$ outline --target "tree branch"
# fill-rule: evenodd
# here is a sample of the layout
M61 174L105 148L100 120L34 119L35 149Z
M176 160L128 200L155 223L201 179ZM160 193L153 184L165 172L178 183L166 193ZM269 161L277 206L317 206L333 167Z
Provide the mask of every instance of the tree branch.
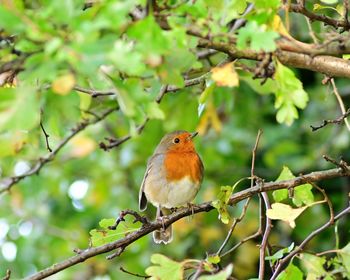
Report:
M288 66L305 69L321 73L331 77L343 77L350 78L350 61L329 55L316 55L313 53L309 54L305 54L305 48L300 48L300 52L296 52L295 47L297 46L289 44L288 46L293 49L293 51L283 50L287 48L285 43L284 49L278 49L274 52L281 63ZM213 49L228 54L231 58L235 59L239 58L243 59L256 60L260 61L264 58L263 54L258 52L247 49L243 50L239 50L233 45L234 44L214 41L207 39L200 39L198 43L198 47Z
M43 166L52 161L62 148L76 135L87 127L91 125L95 124L104 119L118 108L113 108L106 111L101 115L90 119L84 120L76 125L66 137L59 143L57 147L50 152L46 156L38 158L36 162L28 171L21 175L9 177L5 178L0 181L0 194L7 192L11 189L13 185L26 178L39 173Z
M349 22L348 21L344 19L340 20L336 20L330 17L328 17L324 15L320 15L307 10L303 4L290 4L289 6L289 10L290 12L299 13L304 15L310 19L312 21L319 21L323 22L328 25L332 26L337 29L337 28L342 27L347 30L350 28Z
M145 224L138 230L130 234L125 237L110 243L100 246L86 249L81 251L80 254L73 256L65 260L28 277L27 280L31 280L42 279L84 261L97 255L121 248L125 248L140 238L156 230L169 225L184 217L192 215L201 212L207 212L214 209L210 202L206 202L189 208L182 208L175 212L162 221L156 221ZM344 170L338 168L314 172L304 175L299 176L290 180L275 182L270 182L266 183L262 186L258 185L233 194L229 200L229 204L233 205L247 198L255 195L259 193L280 189L293 188L305 183L346 176L350 176L350 169ZM334 218L336 220L350 212L350 206Z
M320 125L316 126L310 125L312 131L315 131L324 127L329 124L339 124L345 120L350 114L350 107L346 112L339 117L333 120L323 120L323 123Z

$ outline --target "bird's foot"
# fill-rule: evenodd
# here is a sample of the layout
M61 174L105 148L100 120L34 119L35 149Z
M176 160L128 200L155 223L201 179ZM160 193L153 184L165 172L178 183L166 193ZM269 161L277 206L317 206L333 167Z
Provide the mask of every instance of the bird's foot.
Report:
M192 219L194 215L194 210L195 204L189 202L188 204L187 202L187 206L191 211L191 216L188 216Z
M168 219L166 216L158 216L156 220L158 221L156 222L161 222L162 226L162 229L165 230L166 228L165 222L166 223Z

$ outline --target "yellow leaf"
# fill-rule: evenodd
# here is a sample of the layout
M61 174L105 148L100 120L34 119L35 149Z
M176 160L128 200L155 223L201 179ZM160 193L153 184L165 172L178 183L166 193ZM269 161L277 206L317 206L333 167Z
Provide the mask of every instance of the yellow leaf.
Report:
M300 208L293 208L289 205L281 203L274 203L270 206L273 208L267 210L267 216L271 219L281 220L287 222L293 229L295 226L295 219L309 206L305 206Z
M232 61L231 63L224 64L226 65L216 67L211 70L212 74L212 78L216 83L219 86L223 86L234 87L239 85L239 78L237 73L234 68L233 63Z
M83 135L79 135L77 136L71 140L72 149L71 150L71 156L80 158L86 156L96 149L96 144L94 140L86 136Z
M75 76L72 74L70 73L59 77L55 80L53 81L52 86L52 90L56 93L61 95L65 95L69 93L73 88L75 84Z
M220 133L222 129L222 125L221 120L220 120L215 107L212 100L211 99L208 103L207 108L200 121L198 125L196 130L199 134L200 135L204 135L209 128L213 127L216 132Z
M290 38L291 36L284 25L279 15L275 15L273 20L272 25L273 30L277 32L282 35Z

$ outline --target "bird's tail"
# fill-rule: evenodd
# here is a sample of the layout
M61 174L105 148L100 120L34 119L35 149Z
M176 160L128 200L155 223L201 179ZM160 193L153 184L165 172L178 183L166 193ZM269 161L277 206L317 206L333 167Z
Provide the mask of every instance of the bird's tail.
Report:
M173 234L172 225L167 226L169 227L162 228L153 232L153 238L154 242L158 244L162 243L166 244L170 243L173 239ZM165 213L167 209L160 209L160 207L158 207L157 212L157 219L163 219L164 211Z

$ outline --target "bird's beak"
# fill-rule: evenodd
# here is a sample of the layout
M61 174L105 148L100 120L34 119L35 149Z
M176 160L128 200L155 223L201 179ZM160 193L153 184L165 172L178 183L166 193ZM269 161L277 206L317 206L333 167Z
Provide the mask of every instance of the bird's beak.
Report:
M190 138L193 139L196 135L197 137L198 132L193 132L192 134L191 132Z

